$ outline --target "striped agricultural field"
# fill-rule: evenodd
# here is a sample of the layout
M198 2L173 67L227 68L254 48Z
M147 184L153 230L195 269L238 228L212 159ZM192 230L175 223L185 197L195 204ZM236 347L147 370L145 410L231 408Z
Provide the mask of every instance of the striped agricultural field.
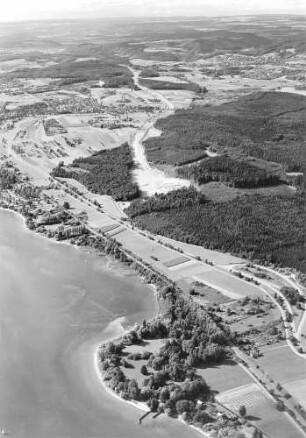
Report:
M190 260L188 257L184 256L180 256L173 259L167 261L163 263L164 266L168 268L171 268L182 264Z

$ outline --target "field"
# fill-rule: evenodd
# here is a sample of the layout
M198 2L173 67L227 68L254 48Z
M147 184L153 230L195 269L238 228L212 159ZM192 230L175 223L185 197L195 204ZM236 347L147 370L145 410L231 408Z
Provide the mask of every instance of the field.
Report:
M82 193L84 197L92 202L95 202L99 204L103 210L107 211L110 216L119 219L125 218L127 217L120 206L119 203L115 202L113 198L109 196L96 194L90 192L81 184L77 181L72 179L63 179L62 182L67 182L68 186L75 190L75 189L80 193Z
M264 294L260 289L253 285L248 284L230 275L228 275L224 272L217 270L211 269L211 270L201 273L196 274L192 277L197 281L199 281L217 289L226 296L232 299L239 299L248 296L263 296Z
M225 202L230 201L238 197L245 195L251 196L255 195L274 196L283 196L292 197L295 195L295 191L292 188L285 184L281 184L276 186L263 187L259 187L252 189L239 189L231 187L219 182L209 182L211 183L203 184L200 188L201 192L208 200L216 202Z
M191 286L192 288L190 293L195 301L202 305L217 304L221 304L232 301L226 296L216 289L208 286L203 283L198 281L194 281Z
M158 93L166 99L173 105L174 109L188 108L192 102L194 98L194 92L189 90L158 90Z
M285 346L275 347L263 349L264 355L257 359L257 363L264 369L265 369L268 374L272 376L275 381L284 384L290 383L305 378L305 370L306 364L305 359L299 357L293 354L290 348L286 344Z
M266 395L254 382L250 384L246 384L232 390L226 391L217 396L218 401L236 412L237 412L240 406L245 405L247 412L246 419L250 419L256 425L269 435L276 436L279 438L300 438L304 436L302 432L299 431L289 416L276 410L275 404Z
M203 377L206 381L209 386L215 391L222 393L226 391L232 390L240 386L249 384L253 382L252 378L247 374L241 366L235 362L230 360L228 360L220 364L217 364L211 367L203 368L197 368L197 373Z
M288 392L290 394L302 405L305 410L306 408L306 378L294 381L293 381L289 383L284 383L284 387Z
M245 261L241 258L233 256L228 253L224 253L208 249L201 246L195 245L188 243L181 242L164 236L158 235L158 239L162 242L175 248L178 248L182 250L186 253L191 255L194 257L199 257L203 260L207 260L215 264L220 265L225 265L245 263L243 262Z
M70 206L70 210L73 214L77 215L82 212L85 212L88 218L88 224L93 228L98 228L111 225L117 224L117 222L110 218L108 215L98 212L96 208L90 205L86 204L80 200L62 190L52 189L44 190L42 193L49 197L53 197L58 200L59 204L62 205L66 202L68 202Z

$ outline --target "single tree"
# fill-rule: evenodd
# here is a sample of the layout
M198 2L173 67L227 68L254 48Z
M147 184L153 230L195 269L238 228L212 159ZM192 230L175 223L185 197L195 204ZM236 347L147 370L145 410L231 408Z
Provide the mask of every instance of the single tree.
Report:
M143 375L148 375L148 371L146 365L142 365L140 370Z
M246 415L246 407L243 405L242 404L239 408L239 415L243 417L247 416Z
M150 401L150 407L152 412L156 412L158 408L159 404L158 400L156 398L152 398Z

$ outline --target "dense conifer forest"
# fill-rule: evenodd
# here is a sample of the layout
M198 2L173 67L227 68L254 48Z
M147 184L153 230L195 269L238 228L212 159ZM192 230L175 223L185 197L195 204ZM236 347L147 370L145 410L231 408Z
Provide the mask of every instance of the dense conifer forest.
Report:
M43 68L25 68L7 73L7 77L21 78L25 77L25 78L48 77L54 79L62 78L63 79L68 79L66 84L70 84L74 82L73 79L77 79L77 82L102 79L105 83L105 86L114 87L122 85L129 86L133 86L134 84L131 72L126 67L122 66L117 58L113 56L107 60L109 61L93 59L84 61L76 62L72 60L67 60L61 63ZM61 82L60 85L65 85L65 82Z
M5 166L1 166L0 169L0 189L10 189L13 187L17 180L17 176L16 171L13 167L7 165Z
M127 210L130 217L134 217L145 214L153 212L162 212L175 209L179 209L203 204L207 202L204 196L195 189L195 188L192 187L188 188L184 188L172 191L166 194L159 194L155 196L144 199L139 199L132 202Z
M187 90L199 93L201 92L201 87L198 85L194 83L190 82L176 82L161 80L142 78L140 80L140 84L154 90Z
M171 194L171 199L166 195L157 195L147 201L133 203L126 211L133 219L135 224L141 228L178 240L247 257L251 259L257 259L263 262L268 261L286 266L298 268L301 272L306 272L305 250L305 200L302 194L292 197L255 195L251 196L242 196L230 201L221 203L205 202L196 202L192 205L176 207L176 196L182 202L184 191L179 190ZM168 206L172 203L172 208Z
M231 158L225 155L208 158L203 160L200 163L192 165L179 167L177 170L178 176L188 179L192 179L200 185L213 181L218 181L230 184L238 188L249 188L272 185L280 183L280 176L277 174L271 174L265 170L241 160Z
M139 190L137 184L133 182L131 173L133 166L133 161L129 146L126 142L120 147L108 150L103 150L96 153L89 157L75 159L69 168L60 165L53 170L52 175L56 177L69 178L73 178L77 180L94 193L111 195L116 200L125 201L137 198L139 195Z
M304 144L306 137L306 97L288 93L274 92L260 92L241 98L236 101L216 106L196 106L186 109L178 110L172 115L164 119L160 119L155 126L162 131L161 137L148 139L145 143L149 161L156 163L163 163L175 165L183 164L201 159L207 148L212 148L220 154L227 153L231 155L243 154L281 164L289 171L303 170Z

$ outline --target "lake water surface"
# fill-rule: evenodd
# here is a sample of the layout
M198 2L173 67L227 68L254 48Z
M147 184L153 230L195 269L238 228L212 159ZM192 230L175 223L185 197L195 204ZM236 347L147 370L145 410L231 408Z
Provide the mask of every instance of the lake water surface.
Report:
M0 210L0 427L8 431L10 436L47 438L64 437L179 437L198 437L199 433L180 424L176 421L162 416L155 420L149 419L140 426L137 421L140 411L112 397L102 387L95 372L93 353L98 343L121 332L116 320L124 316L128 324L153 316L156 312L156 301L151 289L141 283L139 279L118 267L109 270L105 259L82 252L69 245L53 243L25 229L22 220L12 212Z

